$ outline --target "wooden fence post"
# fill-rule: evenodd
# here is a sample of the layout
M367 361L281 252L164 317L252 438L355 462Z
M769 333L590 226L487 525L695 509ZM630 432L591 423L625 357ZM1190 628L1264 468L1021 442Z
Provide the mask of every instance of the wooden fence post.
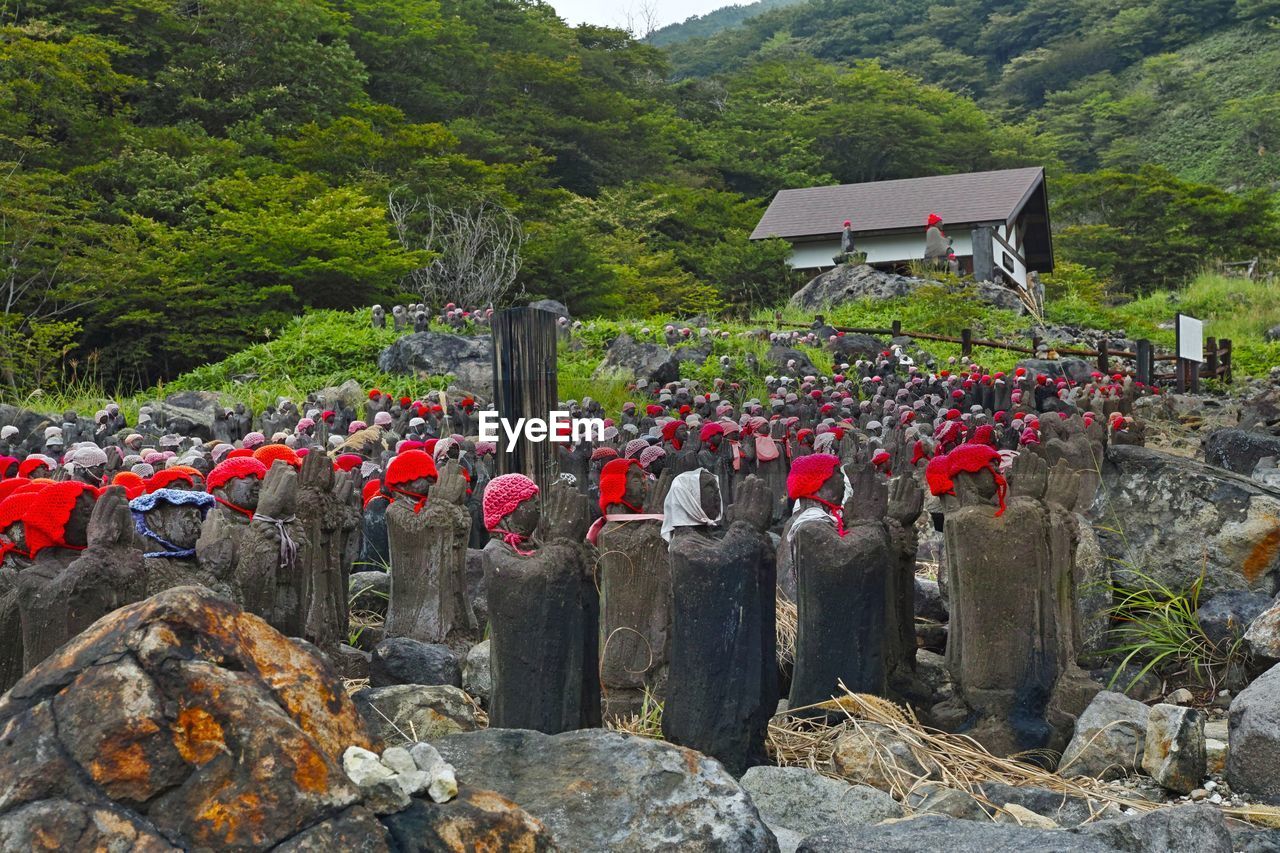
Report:
M492 320L494 404L499 417L514 423L520 418L550 419L550 413L557 407L557 317L549 312L528 307L518 307L494 313ZM500 440L496 460L498 473L522 473L532 478L545 493L555 472L555 444L549 441L534 443L522 434L514 447L506 447L505 436Z
M891 333L892 337L897 337L901 336L902 325L900 320L896 319L891 322Z
M966 328L961 330L961 354L966 357L970 356L972 352L972 333L970 329Z
M1232 343L1231 339L1223 339L1220 343L1223 351L1222 356L1221 365L1224 376L1224 381L1228 383L1232 383Z
M1207 369L1207 376L1212 379L1218 379L1219 365L1218 342L1214 337L1208 337L1205 342L1205 361Z
M1110 376L1109 363L1109 354L1108 341L1104 338L1100 340L1097 355L1097 364L1098 370L1106 376Z
M1152 347L1149 339L1140 339L1136 341L1137 369L1137 382L1149 386L1154 384L1152 354Z

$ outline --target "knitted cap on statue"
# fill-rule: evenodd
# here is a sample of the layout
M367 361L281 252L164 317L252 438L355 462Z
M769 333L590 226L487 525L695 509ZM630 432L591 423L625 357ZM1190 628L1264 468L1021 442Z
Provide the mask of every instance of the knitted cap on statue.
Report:
M985 469L990 471L994 479L998 504L997 517L1001 516L1006 509L1007 480L999 471L1000 456L996 449L988 445L970 443L961 445L948 454L934 457L926 468L926 480L932 494L938 496L946 494L954 495L954 477L961 473L975 474Z
M250 476L265 478L267 471L266 465L251 456L240 456L226 459L212 469L206 479L206 489L211 492L216 488L220 488L233 479Z
M295 469L300 468L301 460L293 449L283 444L268 444L255 449L253 456L269 470L273 463L278 460L282 460Z
M399 493L416 499L415 512L419 512L428 497L423 494L411 492L403 488L403 485L418 479L439 476L435 462L427 452L422 450L410 450L397 455L388 465L383 480L384 488L388 491Z
M836 455L818 453L799 457L793 460L787 481L788 497L792 500L803 498L817 499L816 494L839 466L840 459Z
M93 487L77 481L65 481L51 484L30 495L21 517L23 522L28 550L32 558L45 548L54 547L81 549L85 546L72 546L65 541L65 529L79 497L86 492L97 498L99 491Z
M620 503L627 507L631 512L638 513L642 510L626 502L625 497L627 473L632 466L640 467L640 462L635 459L613 459L605 465L601 472L599 482L599 506L602 513L606 511L608 506Z
M537 495L540 491L533 480L522 474L513 473L497 476L486 485L483 498L483 519L486 530L501 533L503 540L519 554L526 556L533 553L519 548L529 537L514 531L501 529L497 526L523 502Z

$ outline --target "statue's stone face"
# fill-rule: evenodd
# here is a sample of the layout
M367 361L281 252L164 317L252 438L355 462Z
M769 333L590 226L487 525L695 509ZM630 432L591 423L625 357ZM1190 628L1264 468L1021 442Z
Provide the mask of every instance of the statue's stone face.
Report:
M95 486L101 486L105 475L106 464L85 467L81 466L75 466L74 479Z
M956 496L962 505L985 504L996 505L996 484L993 474L988 470L984 469L974 473L959 473L954 478Z
M401 485L400 488L411 493L425 495L431 486L437 481L437 477L431 476L425 476L409 481Z
M689 433L689 429L687 425L683 424L674 431L674 437L682 443L688 440Z
M722 434L715 434L710 437L708 443L709 448L713 451L718 450L721 445L723 438Z
M446 452L446 456L450 459L456 460L459 458L461 449L458 444L454 443Z
M822 499L834 504L842 504L844 495L844 479L838 466L823 484L817 493Z
M503 528L516 533L526 536L532 535L541 518L541 502L540 495L536 495L522 502L504 519Z
M721 512L721 502L718 482L715 476L709 471L702 469L699 476L700 500L703 511L708 517L714 519L718 518Z
M181 506L164 503L160 503L145 515L145 522L148 528L167 541L180 549L193 549L200 535L203 519L200 509L194 506ZM153 550L149 539L148 550Z
M88 492L82 492L77 498L70 517L65 528L64 536L68 545L82 547L88 544L87 533L90 519L96 498Z
M643 504L646 494L646 481L644 473L639 466L633 465L628 467L625 484L624 499L632 506L639 507Z
M221 497L229 503L250 511L256 511L262 483L260 478L253 476L246 476L233 479L214 491L215 496Z

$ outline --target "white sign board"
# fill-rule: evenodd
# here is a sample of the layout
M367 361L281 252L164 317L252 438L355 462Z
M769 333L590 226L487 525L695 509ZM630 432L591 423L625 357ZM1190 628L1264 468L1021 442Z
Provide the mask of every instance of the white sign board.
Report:
M1176 318L1178 357L1190 361L1199 363L1204 361L1204 338L1202 321L1179 313Z

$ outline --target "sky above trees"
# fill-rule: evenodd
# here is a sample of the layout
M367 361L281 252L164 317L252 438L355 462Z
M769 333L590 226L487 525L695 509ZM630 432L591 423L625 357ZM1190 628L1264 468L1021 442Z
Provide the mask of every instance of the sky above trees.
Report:
M700 15L730 4L730 0L550 0L550 4L563 19L573 26L582 23L629 28L638 35L645 35L646 31L684 20L695 15Z

